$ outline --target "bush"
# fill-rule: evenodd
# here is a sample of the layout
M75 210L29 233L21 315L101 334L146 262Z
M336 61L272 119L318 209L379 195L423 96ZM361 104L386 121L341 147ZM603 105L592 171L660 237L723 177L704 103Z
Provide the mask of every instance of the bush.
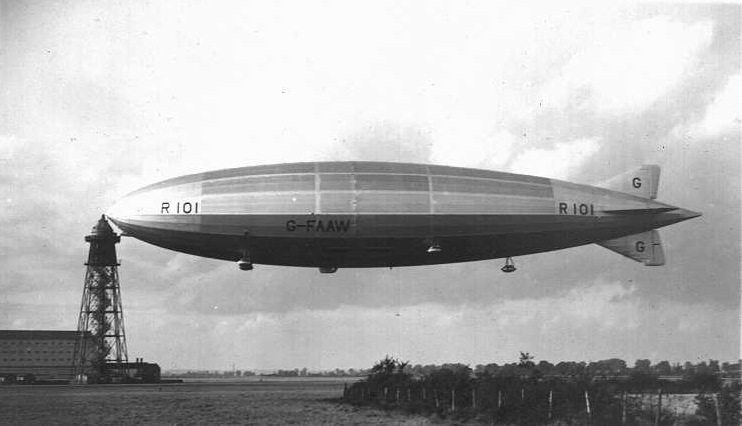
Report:
M714 400L718 398L719 411L721 415L722 425L732 425L736 426L741 424L740 421L740 391L742 390L740 383L736 383L731 386L724 387L717 394L699 393L696 397L697 408L696 415L705 419L711 424L715 424L717 416L716 413L716 407L717 401Z
M715 404L709 393L719 392L719 403L724 425L740 425L740 384L721 389L719 379L702 372L690 375L679 381L660 381L656 374L646 369L633 371L629 376L612 377L592 377L585 373L581 363L559 364L552 369L558 374L559 367L577 374L547 376L531 373L534 368L527 354L522 354L521 364L507 364L496 369L479 365L476 377L467 365L455 364L409 368L409 364L388 356L375 364L367 378L350 386L345 393L345 401L356 404L370 404L441 417L453 416L460 420L477 419L486 423L503 424L567 424L620 425L624 409L628 425L654 425L655 412L635 398L621 396L635 394L656 394L660 388L664 394L703 391L697 398L698 415L676 418L663 409L659 425L695 424L700 421L715 425ZM586 392L589 399L590 413L588 418Z

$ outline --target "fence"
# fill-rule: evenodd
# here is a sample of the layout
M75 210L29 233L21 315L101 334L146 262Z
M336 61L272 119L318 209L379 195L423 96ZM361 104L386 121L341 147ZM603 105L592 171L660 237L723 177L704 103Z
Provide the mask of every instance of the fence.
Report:
M431 414L488 420L495 424L544 425L560 419L575 424L598 425L619 425L650 424L656 426L672 424L677 416L667 405L667 390L658 387L653 390L633 389L630 384L568 380L526 380L513 378L465 379L461 378L445 381L428 378L416 380L400 375L393 375L380 380L371 379L355 383L344 389L344 401L358 405L373 405L389 409L401 409L411 413ZM709 424L720 426L739 422L739 416L725 416L720 407L727 403L720 403L719 393L702 394L695 398L711 407L711 413L707 419ZM739 392L734 406L739 410ZM677 386L671 386L673 391L678 391Z

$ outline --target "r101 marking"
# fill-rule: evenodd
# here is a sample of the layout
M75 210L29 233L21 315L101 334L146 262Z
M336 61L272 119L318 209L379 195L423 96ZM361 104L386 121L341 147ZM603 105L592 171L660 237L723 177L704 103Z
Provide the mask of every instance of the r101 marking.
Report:
M198 214L199 212L199 202L176 202L174 207L170 202L162 202L160 214ZM170 211L171 209L175 211L172 213Z
M570 204L561 202L559 204L559 214L584 215L594 215L594 204L574 203Z

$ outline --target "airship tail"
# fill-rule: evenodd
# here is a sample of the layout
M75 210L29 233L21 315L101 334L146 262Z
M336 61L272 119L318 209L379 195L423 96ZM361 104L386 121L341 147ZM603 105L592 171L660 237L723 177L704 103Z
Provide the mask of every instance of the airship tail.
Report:
M657 195L660 173L660 167L657 165L643 165L640 167L631 171L612 178L600 185L606 188L644 198L655 199Z
M631 235L609 240L598 242L599 245L636 261L644 263L647 266L660 266L665 264L665 258L658 230L652 230L645 232Z

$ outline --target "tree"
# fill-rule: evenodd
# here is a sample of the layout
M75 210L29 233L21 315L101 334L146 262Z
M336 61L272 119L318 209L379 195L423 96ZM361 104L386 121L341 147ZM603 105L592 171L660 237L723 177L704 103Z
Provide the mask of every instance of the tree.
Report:
M606 361L608 365L611 372L613 373L620 374L625 372L627 368L626 362L624 360L616 358L612 358L608 360L606 360Z
M721 424L728 425L739 425L741 413L740 408L740 391L742 390L739 384L723 387L717 394L719 409L721 416ZM696 414L706 419L709 423L714 424L716 419L716 404L713 394L701 393L696 396L697 409Z
M491 375L492 376L496 376L498 373L500 368L497 363L493 363L485 365L484 370L485 374Z
M638 359L635 361L634 370L637 372L647 373L651 371L650 366L651 368L651 364L650 360L646 359Z
M651 368L651 362L647 359L637 359L633 369L630 373L630 380L633 385L645 388L657 385L658 376Z
M510 364L505 364L497 369L497 376L502 377L513 377L517 376L517 372L518 368L517 364L513 363L508 363Z
M697 363L694 370L696 374L707 374L711 372L712 372L708 365L704 362Z
M669 362L667 361L661 361L654 366L654 370L657 374L662 375L668 375L672 373L672 368Z
M535 356L531 356L528 352L520 352L519 364L518 365L519 367L530 368L534 367L535 365L533 361L534 357Z
M537 367L539 372L544 375L549 375L553 374L554 365L553 365L549 362L545 360L541 360L538 364Z
M388 354L385 358L376 363L372 368L371 371L372 374L387 374L402 373L410 362L402 362L395 358L391 357Z

